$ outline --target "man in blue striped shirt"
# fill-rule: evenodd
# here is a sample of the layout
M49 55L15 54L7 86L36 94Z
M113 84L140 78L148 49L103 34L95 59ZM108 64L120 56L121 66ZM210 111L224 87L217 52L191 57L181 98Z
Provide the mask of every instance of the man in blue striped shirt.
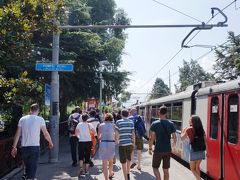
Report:
M129 112L127 112L129 111L125 109L121 111L122 119L118 120L116 123L116 132L117 142L119 142L119 155L120 161L122 165L122 168L125 180L130 180L130 172L131 158L131 154L133 150L133 145L135 144L134 140L135 142L134 124L132 120L128 119Z

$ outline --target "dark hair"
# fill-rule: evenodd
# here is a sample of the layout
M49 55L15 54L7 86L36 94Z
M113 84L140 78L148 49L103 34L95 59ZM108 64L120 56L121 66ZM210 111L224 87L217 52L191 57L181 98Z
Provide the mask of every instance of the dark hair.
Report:
M30 108L31 112L37 112L35 111L39 110L39 106L36 102L35 104L32 104Z
M105 121L113 121L113 115L110 113L106 113L105 117Z
M129 113L127 109L123 109L121 112L121 115L124 117L128 117L129 115Z
M160 114L164 115L167 114L167 107L164 105L162 105L159 109Z
M89 114L91 117L95 117L96 115L96 111L95 110L91 110Z
M83 122L87 121L88 117L88 114L87 113L83 113L82 116L82 118Z
M200 117L196 115L192 115L191 118L192 126L194 129L196 135L199 136L203 136L204 135L204 131Z
M75 107L75 112L80 113L78 114L82 114L82 111L80 107L78 106Z

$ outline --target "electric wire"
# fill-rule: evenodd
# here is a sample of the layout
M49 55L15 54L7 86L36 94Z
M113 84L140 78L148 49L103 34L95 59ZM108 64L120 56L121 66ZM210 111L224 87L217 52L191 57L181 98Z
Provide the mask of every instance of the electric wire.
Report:
M189 15L178 10L167 5L156 0L152 0L152 1L161 5L170 9L183 15L197 21L201 23L203 22Z
M206 56L212 52L216 50L217 50L217 48L222 46L228 43L229 42L231 41L229 40L228 40L223 43L219 45L217 46L219 47L215 47L213 48L209 51L203 54L197 58L192 61L198 61ZM163 79L166 80L172 77L178 73L180 71L175 71L175 72L171 74L171 75L166 77L166 78ZM240 37L240 34L239 34L235 37L238 38ZM208 72L209 69L212 69L210 68L206 70ZM216 62L219 58L215 60Z
M168 61L150 78L141 86L139 87L140 89L150 82L153 78L157 76L157 74L171 62L184 48L182 46L172 57L172 59L171 57L169 61ZM226 10L229 7L238 0L235 0L233 1L221 10L222 11ZM187 45L199 34L201 30L200 30L185 44ZM208 23L215 17L219 14L219 12L215 14L206 22Z

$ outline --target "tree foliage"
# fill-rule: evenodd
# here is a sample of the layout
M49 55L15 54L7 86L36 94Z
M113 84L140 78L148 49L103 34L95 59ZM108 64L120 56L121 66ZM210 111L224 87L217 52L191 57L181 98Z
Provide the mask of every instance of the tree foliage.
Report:
M161 78L156 78L155 82L154 84L150 95L150 99L154 99L169 95L171 93L169 88L164 82Z
M57 29L53 20L58 19L61 25L80 25L103 24L128 24L129 20L123 10L117 10L114 0L58 0L56 5L55 0L12 0L0 5L0 47L0 73L5 79L18 78L23 71L27 71L30 79L37 82L40 80L45 83L50 83L50 73L46 72L36 72L34 69L36 62L51 63L52 53L52 32ZM119 68L121 64L121 55L123 51L126 38L124 30L94 29L81 29L81 31L71 30L62 30L60 37L60 50L59 63L72 63L75 70L71 73L60 73L60 110L61 116L66 114L66 108L68 104L74 101L94 97L99 98L99 84L94 83L95 77L99 70L99 61L108 59L112 70L103 72L103 76L106 84L103 92L103 96L109 97L113 96L117 97L126 88L128 80L128 72L120 71ZM26 93L30 90L26 88Z
M10 73L9 77L14 74L9 72L16 72L14 76L18 76L21 71L17 71L18 69L23 70L20 68L16 68L16 61L19 66L23 67L25 62L24 61L32 51L34 45L33 44L32 40L35 32L38 31L43 35L47 33L51 32L56 28L53 22L55 18L61 11L62 4L62 0L57 1L57 3L53 0L14 0L10 1L5 1L0 7L0 65L5 68L7 73Z
M176 86L175 84L176 92L180 92L186 90L187 87L191 85L195 84L202 81L206 81L213 80L214 78L214 76L212 74L205 72L203 68L201 67L197 61L193 60L189 61L191 62L186 62L184 59L183 63L183 67L179 67L179 86Z
M229 43L227 45L219 46L219 50L218 48L215 52L217 58L216 63L214 66L214 69L216 74L218 78L230 80L236 79L240 74L240 36L235 36L234 32L229 32L228 35L228 39Z

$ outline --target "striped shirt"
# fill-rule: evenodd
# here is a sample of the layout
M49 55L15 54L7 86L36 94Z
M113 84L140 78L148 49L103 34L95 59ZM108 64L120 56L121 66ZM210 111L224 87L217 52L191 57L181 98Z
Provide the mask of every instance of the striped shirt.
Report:
M134 125L132 120L128 119L121 119L116 122L116 130L118 131L119 135L119 146L122 146L133 145L132 133L134 132Z

